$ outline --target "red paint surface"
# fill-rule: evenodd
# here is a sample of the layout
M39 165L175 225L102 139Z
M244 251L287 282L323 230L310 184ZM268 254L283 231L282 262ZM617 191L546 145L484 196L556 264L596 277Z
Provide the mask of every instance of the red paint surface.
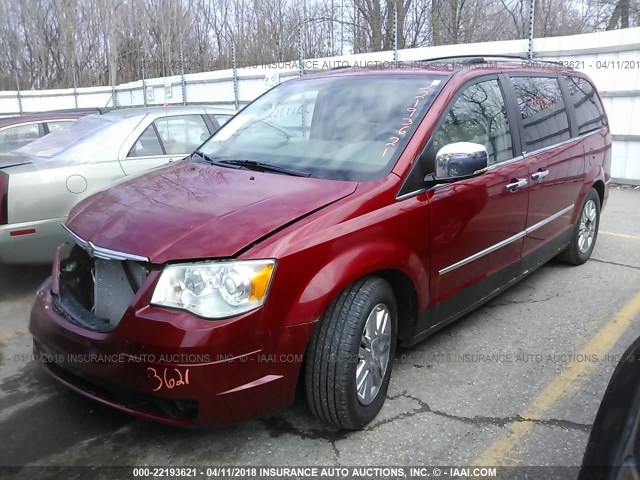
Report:
M169 419L100 397L59 377L62 382L102 402L139 415L174 424L225 424L281 408L292 401L303 355L318 319L337 295L352 282L368 274L385 275L389 272L410 282L415 300L415 315L518 261L531 249L538 249L574 223L585 195L597 181L605 185L610 176L611 138L606 128L561 148L501 166L480 176L437 187L398 202L395 196L452 95L469 79L517 67L504 66L500 69L463 69L455 74L439 95L390 174L381 180L360 184L253 172L186 163L170 166L102 192L80 203L72 212L67 224L75 233L99 246L149 257L152 263L238 256L243 259L276 258L278 262L267 301L263 307L234 318L211 321L183 312L148 305L160 272L153 270L114 332L97 333L71 323L53 309L49 281L38 292L29 327L41 350L78 354L124 354L139 361L100 364L88 363L79 366L87 373L113 381L129 389L166 398L196 400L200 406L197 420L186 422ZM505 239L571 204L576 208L567 217L449 274L439 275L438 271ZM517 192L508 192L504 185L547 166L554 174ZM150 372L183 372L181 387L158 389L159 381ZM161 355L178 354L196 355L202 362L160 362ZM183 379L188 368L189 382Z

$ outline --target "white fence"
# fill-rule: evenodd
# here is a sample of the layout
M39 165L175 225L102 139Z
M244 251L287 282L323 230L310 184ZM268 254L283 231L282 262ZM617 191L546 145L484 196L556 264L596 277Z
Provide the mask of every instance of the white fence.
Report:
M151 79L113 86L33 91L0 91L0 115L70 108L155 105L190 103L202 103L242 107L275 84L307 72L348 65L363 66L387 62L391 65L394 60L394 52L388 51L290 62L264 66L245 66L236 70L225 70ZM533 39L534 58L575 62L576 69L584 71L593 79L601 94L609 117L614 141L612 171L613 178L637 183L640 178L640 27L627 29L571 36ZM527 54L528 40L519 40L443 46L398 50L397 61L406 62L453 55Z

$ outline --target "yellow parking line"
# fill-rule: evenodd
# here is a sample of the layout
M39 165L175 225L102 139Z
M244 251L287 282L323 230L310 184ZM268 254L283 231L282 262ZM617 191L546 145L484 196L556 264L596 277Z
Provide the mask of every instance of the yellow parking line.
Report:
M28 332L25 330L16 330L9 332L0 334L0 342L3 342L9 340L18 336L26 335Z
M640 240L640 236L625 234L617 233L605 231L600 230L599 233L602 234L619 237L632 239L636 240Z
M594 362L579 362L571 361L564 368L530 404L519 416L525 419L540 420L543 416L560 398L576 390L598 363ZM640 293L638 293L605 325L587 343L576 355L577 359L582 355L586 357L596 355L601 358L608 353L637 316L640 315ZM533 422L511 422L507 427L507 431L472 462L472 466L500 466L511 449L520 442L533 426Z

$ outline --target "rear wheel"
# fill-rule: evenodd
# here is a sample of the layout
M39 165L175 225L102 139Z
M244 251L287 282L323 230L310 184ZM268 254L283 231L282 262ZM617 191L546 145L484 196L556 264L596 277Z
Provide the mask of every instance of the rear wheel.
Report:
M397 321L397 309L392 289L386 281L377 277L367 277L356 282L342 292L331 304L321 319L308 347L305 376L306 394L311 411L321 420L340 428L355 430L363 427L376 417L384 403L391 372L395 348Z
M585 198L580 215L579 215L572 233L571 241L567 248L558 256L561 260L573 265L579 265L585 263L590 257L595 246L599 227L600 211L600 199L596 190L592 188Z

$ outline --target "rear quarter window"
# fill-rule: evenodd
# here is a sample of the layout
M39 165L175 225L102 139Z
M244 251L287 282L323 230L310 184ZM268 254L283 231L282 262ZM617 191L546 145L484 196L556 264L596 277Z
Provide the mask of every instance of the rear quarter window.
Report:
M46 124L50 133L51 133L62 130L71 126L72 122L73 121L47 121Z
M576 117L578 134L583 134L600 129L605 123L605 115L604 110L594 88L589 81L579 77L569 76L564 76L565 81L570 95L570 101L573 105Z
M528 152L554 145L570 138L570 134L567 114L563 99L562 92L557 77L546 77L538 76L534 77L519 76L511 78L515 92L516 98L524 129L523 151Z

